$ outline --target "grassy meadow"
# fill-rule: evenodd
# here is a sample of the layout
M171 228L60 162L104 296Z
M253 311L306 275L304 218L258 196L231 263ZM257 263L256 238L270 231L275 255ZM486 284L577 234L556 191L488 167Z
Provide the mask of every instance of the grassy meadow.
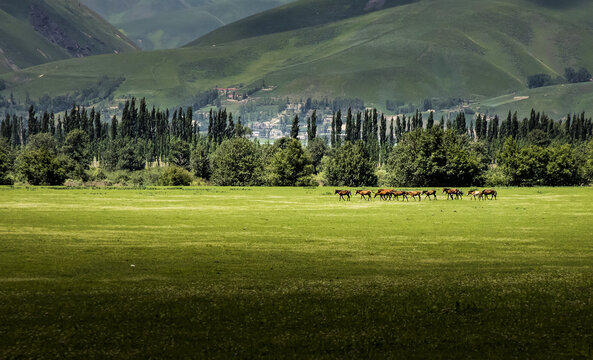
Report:
M499 189L498 201L445 201L400 202L362 201L339 202L331 188L184 188L112 189L16 188L0 187L0 358L244 358L521 358L580 359L591 358L593 349L593 238L591 231L593 188L567 188Z

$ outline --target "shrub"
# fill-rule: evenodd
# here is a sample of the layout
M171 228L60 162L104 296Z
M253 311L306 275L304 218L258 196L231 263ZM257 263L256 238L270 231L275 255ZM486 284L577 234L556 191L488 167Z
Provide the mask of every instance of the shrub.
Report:
M33 150L29 149L25 149L20 155L17 161L17 171L26 181L32 185L62 185L67 177L66 173L57 157L46 149Z
M170 166L165 169L160 178L159 184L162 186L187 186L191 185L193 179L191 174L186 170L177 166Z
M492 167L485 172L483 176L484 178L484 184L489 187L495 187L506 186L510 185L512 179L505 173L501 167L495 166L497 167Z

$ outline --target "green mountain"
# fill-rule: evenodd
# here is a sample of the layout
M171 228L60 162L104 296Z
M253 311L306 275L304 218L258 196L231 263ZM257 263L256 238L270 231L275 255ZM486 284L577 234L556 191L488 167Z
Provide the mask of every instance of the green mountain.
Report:
M2 0L0 4L0 73L19 69L58 60L108 53L122 53L136 50L135 45L98 15L77 1L73 0Z
M147 50L175 48L185 44L220 27L246 17L287 3L294 0L166 0L129 0L125 1L115 0L80 0L85 4L98 12L117 27L142 48Z
M544 0L507 0L487 1L465 0L349 0L300 0L223 27L181 49L94 57L65 61L34 67L6 78L9 90L21 95L28 93L35 98L48 93L59 94L90 87L102 76L124 76L125 80L114 94L144 96L157 105L170 106L191 102L197 92L217 87L250 87L263 81L274 90L255 95L327 98L347 97L363 99L368 104L383 108L387 100L418 104L427 98L462 98L478 103L509 94L538 91L526 89L527 76L544 72L555 78L561 76L567 66L592 68L593 61L593 2L579 0L565 1L561 4ZM565 97L558 97L553 105L557 112L593 110L593 102L567 102ZM565 85L588 93L575 92L577 96L587 98L592 86ZM490 103L487 108L498 108ZM567 108L574 105L584 108Z

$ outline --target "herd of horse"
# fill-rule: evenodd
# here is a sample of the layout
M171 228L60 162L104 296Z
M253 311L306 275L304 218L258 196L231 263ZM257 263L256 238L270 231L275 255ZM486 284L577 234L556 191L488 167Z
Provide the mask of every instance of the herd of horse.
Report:
M421 202L423 194L425 198L437 200L437 190L411 191L405 191L390 189L379 189L374 193L370 190L357 190L355 196L360 194L361 198L369 201L379 196L381 200L385 201L394 199L398 201L402 198L402 201L409 201L410 196L411 198L416 201L416 197ZM492 189L485 189L481 191L477 190L472 190L468 191L467 196L472 200L493 200L497 199L497 191ZM446 194L448 200L459 200L463 198L464 194L462 190L455 188L442 188L442 194ZM351 195L351 190L335 190L334 195L339 195L340 196L339 200L350 201Z

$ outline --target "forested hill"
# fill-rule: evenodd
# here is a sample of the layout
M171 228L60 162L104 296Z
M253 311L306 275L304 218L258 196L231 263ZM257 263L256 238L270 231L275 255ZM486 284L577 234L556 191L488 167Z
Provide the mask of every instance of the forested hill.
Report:
M99 13L118 28L125 32L128 37L145 50L177 48L220 27L251 15L285 4L295 0L140 0L80 0L85 4Z
M136 46L117 30L98 15L76 0L1 0L0 5L0 73L15 70L58 60L108 53L119 53L137 50Z

